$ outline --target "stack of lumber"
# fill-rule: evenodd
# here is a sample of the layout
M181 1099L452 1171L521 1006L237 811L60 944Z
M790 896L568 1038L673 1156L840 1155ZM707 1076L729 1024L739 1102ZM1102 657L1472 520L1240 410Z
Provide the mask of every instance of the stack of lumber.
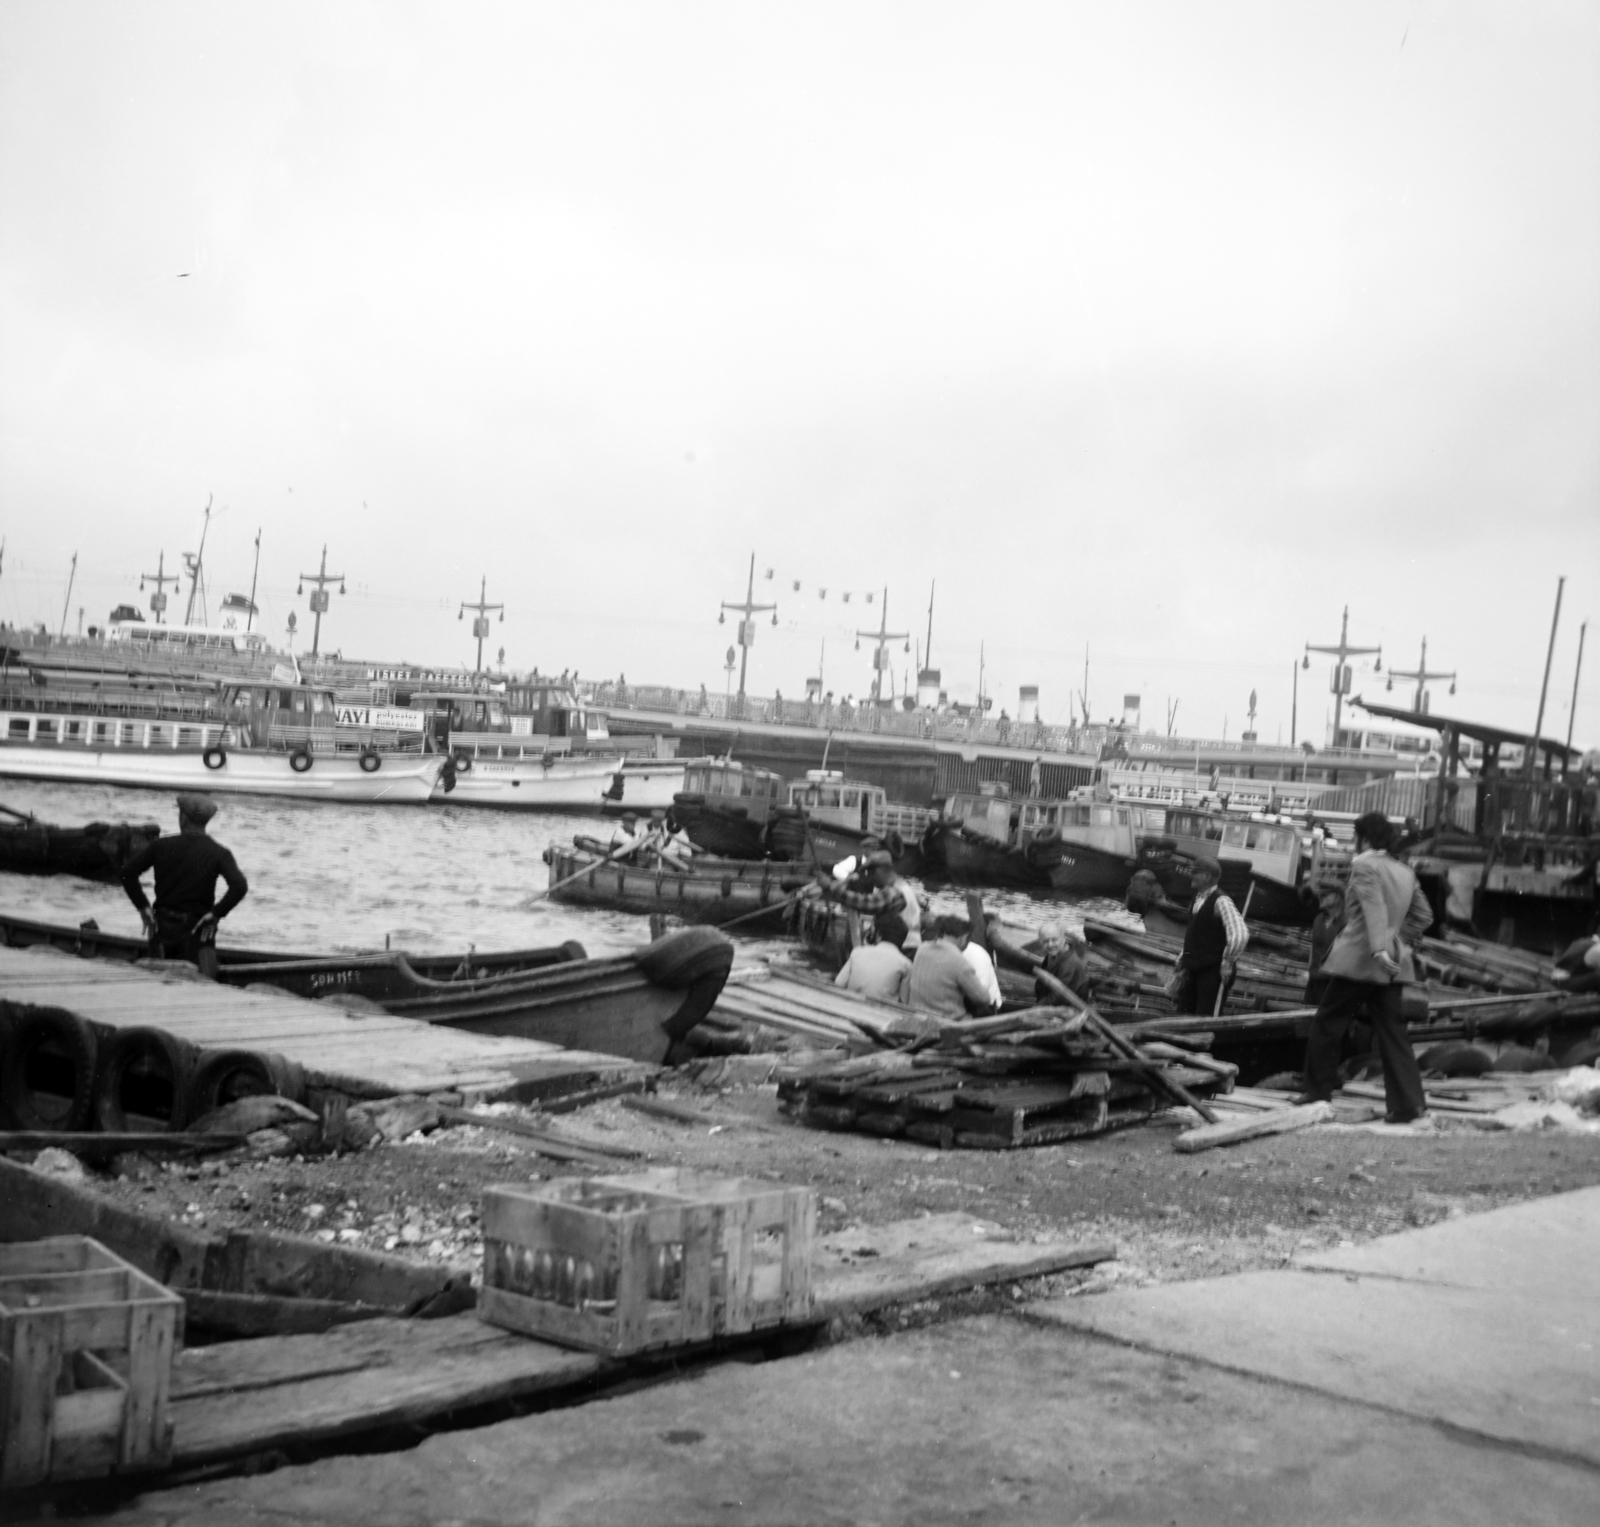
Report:
M797 1041L812 1047L839 1047L858 1055L919 1036L928 1026L908 1009L847 991L812 973L770 965L734 971L701 1027L742 1030L759 1048L766 1049Z
M1022 1012L941 1024L937 1040L916 1048L780 1069L777 1075L779 1100L805 1123L817 1127L905 1137L933 1146L1002 1149L1051 1143L1143 1120L1170 1102L1150 1076L1149 1062L1122 1054L1066 1007L1039 1007ZM1145 1053L1162 1063L1162 1074L1196 1096L1212 1096L1230 1090L1237 1069L1200 1054L1151 1046Z
M1252 940L1238 963L1238 974L1229 999L1230 1009L1265 1012L1302 1006L1310 954L1300 952L1302 940L1279 929L1266 930L1271 936L1262 942L1259 928L1252 928ZM1085 921L1085 935L1097 952L1109 957L1108 983L1096 978L1096 992L1136 984L1142 1007L1148 1007L1174 971L1182 946L1180 939L1164 935L1133 931L1094 918Z
M1453 930L1446 930L1441 938L1423 938L1415 951L1420 973L1433 983L1448 987L1523 994L1554 989L1552 961L1527 951L1476 938Z

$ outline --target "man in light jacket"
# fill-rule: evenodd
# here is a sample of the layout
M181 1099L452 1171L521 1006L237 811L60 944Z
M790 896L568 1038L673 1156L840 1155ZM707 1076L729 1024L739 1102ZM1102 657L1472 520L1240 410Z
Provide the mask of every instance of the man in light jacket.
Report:
M1373 811L1355 822L1356 850L1345 895L1345 921L1321 970L1329 978L1312 1022L1306 1057L1304 1103L1329 1099L1336 1087L1342 1037L1353 1021L1363 1014L1372 1025L1384 1073L1388 1123L1409 1123L1427 1114L1421 1078L1402 1015L1402 985L1416 979L1410 945L1432 925L1433 911L1411 868L1389 856L1395 832L1383 814Z

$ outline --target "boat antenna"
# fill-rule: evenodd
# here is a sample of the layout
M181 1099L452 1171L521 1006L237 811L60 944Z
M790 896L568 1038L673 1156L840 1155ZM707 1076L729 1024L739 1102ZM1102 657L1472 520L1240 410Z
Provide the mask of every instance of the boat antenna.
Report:
M255 541L255 556L253 569L249 608L247 612L247 632L251 631L256 607L255 604L259 566L259 558L261 538L261 530L258 526L258 531Z
M934 594L936 586L936 580L931 580L930 585L930 598L928 610L928 622L927 639L923 651L920 667L931 667L931 646L934 600Z
M825 744L821 764L821 769L826 770L829 751L831 747L831 743L833 732L832 728L829 728L825 740Z
M139 588L143 591L146 581L156 584L156 592L151 596L150 605L155 618L155 623L162 623L162 616L167 604L167 597L164 591L165 584L170 582L176 585L182 581L180 575L165 575L164 570L164 551L158 554L158 573L154 575L141 575Z
M1581 624L1574 678L1573 696L1569 712L1569 725L1566 742L1570 757L1578 691L1587 621ZM1563 770L1567 768L1567 760L1563 759ZM0 545L1 552L4 545Z
M1554 648L1556 639L1565 580L1565 575L1559 577L1554 610L1535 728L1529 744L1524 773L1530 780L1535 776L1537 756L1540 750L1542 727Z
M1078 693L1085 727L1090 724L1090 717L1088 697L1089 651L1089 644L1086 642L1083 689Z
M65 631L65 625L70 605L71 592L75 576L76 565L78 558L78 554L75 550L72 555L66 599L64 604L59 636L64 637Z

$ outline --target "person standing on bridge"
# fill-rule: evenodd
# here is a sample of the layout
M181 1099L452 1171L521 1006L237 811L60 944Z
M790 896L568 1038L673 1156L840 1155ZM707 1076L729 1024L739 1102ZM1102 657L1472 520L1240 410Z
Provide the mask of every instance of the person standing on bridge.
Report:
M199 792L178 795L179 834L155 839L126 865L122 885L143 920L153 957L184 960L197 965L203 974L214 977L216 966L215 940L218 922L244 899L249 886L230 851L207 835L207 824L218 809L214 801ZM154 870L155 902L153 911L140 881L145 871ZM220 877L228 888L220 903L215 897L216 883Z

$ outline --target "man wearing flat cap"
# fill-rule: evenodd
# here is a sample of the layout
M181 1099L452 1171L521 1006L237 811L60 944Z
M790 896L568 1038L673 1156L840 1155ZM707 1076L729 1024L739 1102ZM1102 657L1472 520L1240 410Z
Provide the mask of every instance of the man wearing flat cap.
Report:
M1215 858L1199 857L1192 864L1191 877L1194 894L1189 923L1175 973L1167 987L1179 1012L1212 1016L1220 1012L1238 958L1250 939L1246 923L1230 898L1221 891L1221 865Z
M126 866L123 887L144 921L153 957L185 960L198 966L204 974L214 974L216 959L214 947L217 923L246 896L248 885L231 852L207 835L206 825L218 808L209 797L195 792L178 795L179 834L155 839ZM153 911L140 882L144 872L155 870L155 905ZM214 895L219 877L228 888L220 903Z

